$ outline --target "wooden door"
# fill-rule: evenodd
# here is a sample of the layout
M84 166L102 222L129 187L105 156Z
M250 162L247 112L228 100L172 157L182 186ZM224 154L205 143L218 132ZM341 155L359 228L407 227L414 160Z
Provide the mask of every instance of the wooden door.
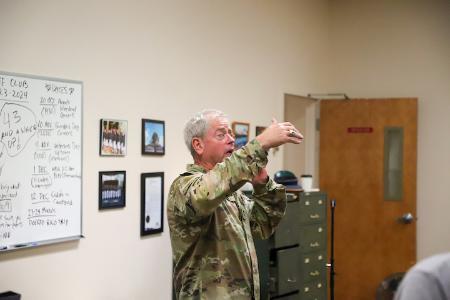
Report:
M328 193L330 199L336 199L335 220L335 300L359 299L375 299L376 290L381 281L390 274L406 271L416 261L416 222L408 224L400 222L399 218L408 212L416 217L416 167L417 145L417 99L354 99L350 100L322 100L320 107L320 189ZM400 182L400 192L397 201L385 200L385 157L385 131L390 128L399 128L403 132L401 158Z

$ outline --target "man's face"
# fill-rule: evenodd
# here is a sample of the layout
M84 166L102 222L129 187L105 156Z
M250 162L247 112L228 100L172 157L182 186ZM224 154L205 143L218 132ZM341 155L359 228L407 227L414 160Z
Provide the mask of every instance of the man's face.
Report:
M234 149L234 139L232 131L226 118L214 118L209 121L209 128L206 133L203 139L202 139L204 146L203 154L201 156L201 160L211 166L211 168L215 166L218 163L222 162L225 158L230 156Z

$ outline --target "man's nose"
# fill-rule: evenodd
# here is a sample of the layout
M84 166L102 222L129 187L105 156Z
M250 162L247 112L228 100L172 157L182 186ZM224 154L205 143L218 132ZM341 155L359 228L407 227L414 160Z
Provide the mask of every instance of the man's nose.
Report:
M228 138L228 142L230 143L233 142L233 143L235 142L235 138L234 134L230 133L227 134Z

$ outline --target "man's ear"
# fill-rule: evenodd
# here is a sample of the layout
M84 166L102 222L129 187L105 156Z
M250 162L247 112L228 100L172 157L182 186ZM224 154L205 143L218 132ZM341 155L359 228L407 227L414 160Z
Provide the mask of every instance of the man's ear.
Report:
M204 150L204 146L203 142L200 138L196 137L195 136L192 140L192 146L197 155L201 155L202 154Z

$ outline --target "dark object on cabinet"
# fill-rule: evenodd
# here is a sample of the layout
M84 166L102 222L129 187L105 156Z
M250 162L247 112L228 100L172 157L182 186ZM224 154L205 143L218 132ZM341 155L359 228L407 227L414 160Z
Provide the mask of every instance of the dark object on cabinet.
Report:
M7 292L0 293L0 300L19 300L21 299L21 295L11 291L7 291Z

